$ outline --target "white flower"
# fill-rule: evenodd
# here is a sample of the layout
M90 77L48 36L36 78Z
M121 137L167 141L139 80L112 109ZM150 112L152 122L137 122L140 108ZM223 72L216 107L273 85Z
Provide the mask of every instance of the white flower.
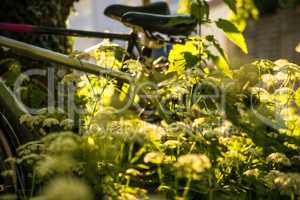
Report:
M268 156L266 160L268 160L266 161L274 164L278 164L286 166L290 166L291 164L291 163L288 157L284 154L278 152L274 153L273 153Z
M192 175L193 178L198 178L199 173L202 173L206 171L211 168L211 163L209 159L206 155L200 154L188 154L180 156L175 164L175 168L177 168L180 175L183 176L187 176Z
M256 177L257 178L260 174L260 170L256 168L255 169L251 169L246 171L243 173L245 176L252 177Z
M27 123L27 122L31 120L32 116L33 115L27 114L23 115L22 115L19 120L21 124Z
M42 116L33 116L29 114L24 114L26 115L22 115L19 120L21 124L24 124L30 127L30 128L34 128L35 126L40 124L44 119L44 117Z
M72 129L73 125L74 125L74 121L70 119L65 119L60 122L60 126L61 126L66 130Z
M53 118L48 118L46 119L45 119L43 123L43 127L50 127L56 125L60 124L59 123L59 121L57 119Z
M274 188L279 189L282 193L286 194L290 194L293 193L297 195L299 195L300 193L300 174L298 173L284 173L279 171L273 170L269 172L270 173L266 176L265 177L265 182L267 186L274 189Z
M79 180L78 179L70 178L59 178L52 180L45 188L43 193L40 199L47 200L56 200L60 199L67 200L92 200L93 196L90 188L85 184Z
M176 140L170 140L166 141L163 145L163 147L165 147L167 149L173 149L177 148L180 144L180 142Z
M206 119L204 118L198 118L196 119L195 119L192 125L193 128L198 128L202 126L204 125L202 124L204 124Z
M146 154L144 158L144 162L146 163L161 164L163 163L164 159L164 155L162 153L158 152L151 152L147 154Z
M64 133L62 132L56 135L58 136L53 140L51 142L47 147L47 150L52 153L58 154L59 155L63 153L66 154L71 154L77 151L79 148L78 136L72 135L73 134L68 132Z
M141 175L141 171L140 173L138 170L131 168L126 170L126 174L134 176L138 176Z

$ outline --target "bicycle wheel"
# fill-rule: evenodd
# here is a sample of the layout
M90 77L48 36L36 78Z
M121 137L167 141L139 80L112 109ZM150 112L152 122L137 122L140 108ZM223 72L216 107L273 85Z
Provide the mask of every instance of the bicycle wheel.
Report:
M0 172L2 173L0 179L0 194L3 193L15 193L19 190L18 189L16 170L17 172L15 163L6 160L14 157L14 154L5 133L3 129L1 127L0 132ZM8 175L3 176L5 175L2 174L6 172L10 173L9 177Z
M4 114L0 112L0 175L4 173L8 175L0 176L0 195L3 194L14 194L18 196L18 197L25 196L26 190L28 183L25 170L22 166L15 164L17 163L12 160L17 156L16 152L17 148L27 141L21 141L11 123L7 119Z
M28 185L27 180L26 173L22 166L16 164L15 162L7 161L7 159L12 158L17 156L16 154L17 148L26 143L38 138L35 134L31 132L24 126L20 124L19 119L21 115L26 114L25 110L21 105L14 96L14 95L0 78L0 194L17 194L18 197L24 196L26 187ZM9 176L1 176L1 174L9 171Z

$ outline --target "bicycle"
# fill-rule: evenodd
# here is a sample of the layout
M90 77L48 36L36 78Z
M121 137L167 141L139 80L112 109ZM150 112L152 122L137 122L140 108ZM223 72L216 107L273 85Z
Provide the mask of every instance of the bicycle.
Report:
M188 35L195 29L197 22L195 18L189 15L171 15L168 6L165 2L159 2L144 6L140 6L136 7L120 5L111 5L105 9L104 14L123 23L123 24L132 28L132 32L127 34L100 32L86 31L69 29L46 27L30 25L20 24L0 23L0 31L5 32L32 33L65 35L80 37L91 37L115 40L122 40L127 42L126 53L132 57L142 62L147 58L151 57L152 50L163 46L168 43L184 43ZM0 46L5 47L20 53L25 53L28 57L52 62L63 65L69 68L92 74L111 77L121 82L129 83L133 86L132 91L136 90L134 87L139 81L141 74L132 75L123 68L119 71L107 68L71 57L63 54L28 44L2 36L0 36ZM0 108L4 110L10 110L0 114L0 122L8 125L0 127L0 145L6 152L4 158L8 158L16 155L16 148L29 141L36 139L37 136L27 131L23 138L18 134L22 125L15 128L11 124L19 124L18 117L27 112L24 110L18 111L19 115L8 117L7 113L13 113L17 111L10 111L11 107L18 108L18 106L13 106L7 103L7 99L0 97ZM26 187L25 180L25 176L21 174L18 178L17 174L12 182L15 192L18 192L18 186ZM14 95L6 88L10 97L14 100L15 104L20 105L14 97ZM0 183L1 188L6 188L5 184ZM15 171L16 166L10 166Z

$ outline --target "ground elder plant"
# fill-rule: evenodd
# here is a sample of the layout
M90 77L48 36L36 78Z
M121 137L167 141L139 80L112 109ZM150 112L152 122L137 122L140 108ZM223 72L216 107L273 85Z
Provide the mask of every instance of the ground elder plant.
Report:
M173 84L177 91L185 91L181 94L171 92L172 84L163 91L159 97L164 99L170 106L163 116L159 115L160 110L156 110L150 115L141 115L134 107L123 114L116 112L117 108L109 107L99 104L99 108L91 118L82 136L71 132L57 132L55 127L60 126L63 121L41 116L23 116L22 121L39 130L41 126L50 126L49 133L39 141L31 143L19 149L19 156L16 162L32 166L34 184L45 184L61 176L80 179L93 195L114 199L147 199L157 196L169 199L233 199L297 199L299 195L298 190L299 162L298 105L298 89L296 84L299 77L298 66L283 60L273 62L266 60L259 60L233 71L233 79L212 69L207 74L194 70L202 76L196 81L188 81L194 73L174 75L168 81ZM36 186L33 193L40 195L45 195ZM227 98L223 106L221 98ZM192 101L195 94L198 101ZM196 87L203 83L201 90ZM189 103L185 104L184 97Z
M93 51L98 54L88 54L99 63L113 63L116 69L124 65L126 70L133 74L144 73L127 109L122 109L132 86L131 84L118 85L116 80L105 77L98 77L74 72L65 76L63 83L75 85L76 104L80 109L81 121L80 132L72 128L74 121L69 119L66 111L61 109L48 114L49 109L43 110L37 115L24 115L20 120L34 131L39 131L43 137L39 140L26 144L18 149L19 156L12 161L27 167L31 180L30 194L24 199L118 199L122 200L159 199L206 199L210 200L227 199L247 200L256 199L294 200L299 199L300 179L300 118L299 114L300 98L299 80L300 76L300 67L285 60L257 60L233 70L229 66L228 57L213 36L194 36L189 38L185 44L174 45L168 58L168 64L159 69L148 63L141 63L135 60L124 61L118 46L107 47L108 43L103 43L105 47L98 46ZM234 37L228 30L235 26L228 21L219 20L215 24L225 31L226 36L246 51L240 31ZM190 2L192 14L198 9L207 11L205 15L197 15L199 22L209 22L208 17L207 2L199 0ZM226 1L234 13L233 1Z

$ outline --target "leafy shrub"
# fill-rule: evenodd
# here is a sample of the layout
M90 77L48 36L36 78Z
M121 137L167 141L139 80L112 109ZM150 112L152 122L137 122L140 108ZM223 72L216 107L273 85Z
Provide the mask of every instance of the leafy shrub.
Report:
M120 90L114 79L84 75L80 77L75 73L65 76L65 82L77 80L77 94L82 101L78 101L87 112L82 118L84 125L80 134L63 129L67 116L54 113L54 117L45 113L39 116L24 116L21 120L35 130L47 127L46 136L39 140L18 148L19 156L15 162L28 166L32 171L32 185L47 185L43 193L39 187L32 187L32 193L42 198L51 199L59 197L66 199L73 197L73 192L77 190L79 194L75 199L89 199L91 194L100 199L148 199L154 196L172 199L299 199L300 156L299 151L300 140L299 135L300 125L299 121L300 91L298 85L300 74L299 66L284 60L273 61L265 60L258 60L234 70L230 69L227 57L213 36L197 36L188 39L187 43L174 46L169 56L169 64L167 68L159 69L147 64L131 60L123 63L131 74L144 74L136 84L140 86L127 109L120 112L118 103L113 96L115 90ZM231 22L219 20L216 25L222 28L225 32L237 45L246 50L240 31ZM115 46L105 49L111 51L109 62L116 59L116 70L121 62L118 52L114 54ZM127 97L132 86L124 84L120 93ZM237 35L228 33L233 26ZM62 188L66 191L67 196L61 196ZM205 22L206 14L199 20ZM99 47L100 53L104 48Z
M266 60L260 60L232 71L234 77L230 78L216 69L211 68L205 73L195 70L191 72L189 68L184 68L185 72L172 75L167 81L172 84L159 90L160 96L168 105L172 105L163 116L153 114L141 116L133 110L118 114L114 108L100 106L90 120L89 125L82 136L70 133L53 133L48 135L41 140L27 145L19 150L21 157L20 162L33 166L35 181L43 183L57 176L72 176L81 177L92 189L98 195L116 199L142 199L154 193L164 194L169 198L196 199L200 197L206 199L216 199L220 197L226 199L245 199L260 198L285 199L298 197L299 155L298 106L298 89L296 84L300 73L297 65L282 60L274 62ZM216 88L225 88L223 98L227 99L223 108L220 100L221 96L213 99L201 94L211 94L215 92L206 82L213 83ZM43 124L56 125L53 120L44 118ZM186 97L190 104L183 104L179 100ZM173 92L173 85L184 93ZM204 87L200 90L196 89L197 84ZM39 127L40 122L32 125ZM192 97L196 95L196 102Z

